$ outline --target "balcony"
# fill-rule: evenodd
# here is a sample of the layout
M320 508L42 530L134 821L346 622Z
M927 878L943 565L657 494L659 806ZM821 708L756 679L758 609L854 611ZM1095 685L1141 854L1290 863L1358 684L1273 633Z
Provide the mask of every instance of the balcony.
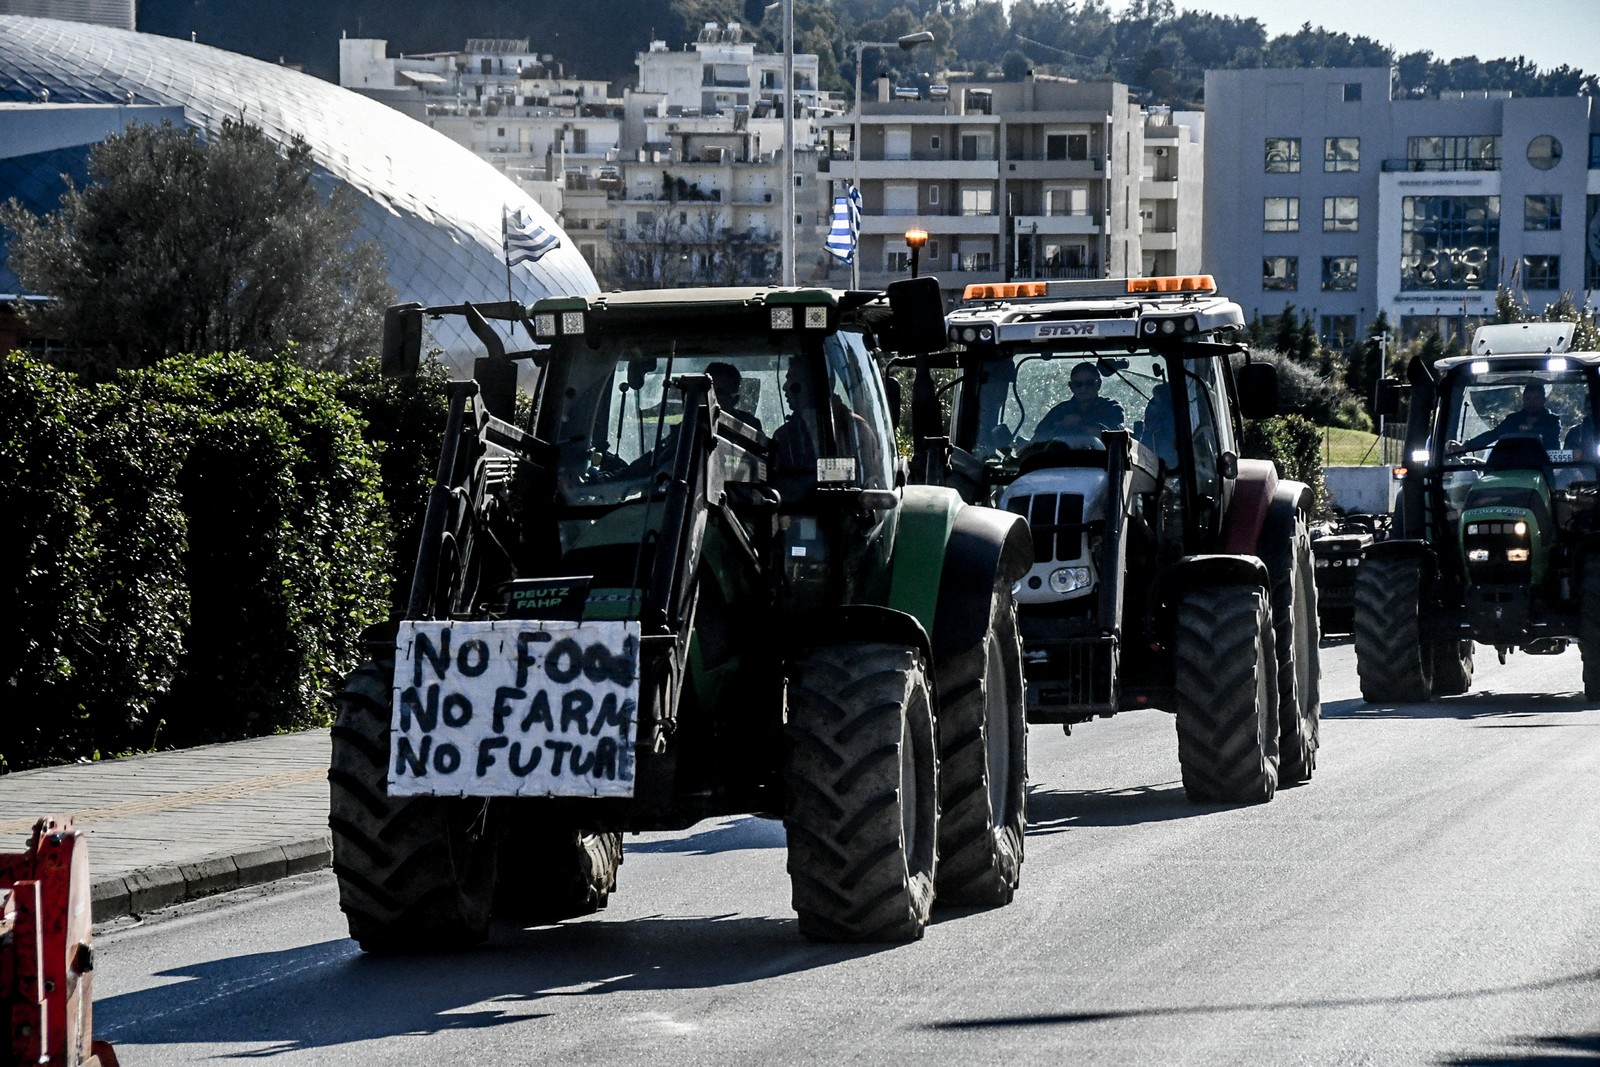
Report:
M1049 160L1025 157L1008 157L1004 162L1004 169L1008 179L1023 180L1054 179L1099 179L1104 177L1104 158L1096 156L1083 160Z
M1041 235L1094 235L1102 232L1102 216L1097 213L1081 213L1068 215L1024 215L1014 216L1014 230L1019 234L1036 232Z
M993 235L999 232L1000 225L997 214L966 215L957 213L946 214L924 211L900 213L863 214L861 224L863 233L900 235L914 225L926 230L932 235Z
M967 161L945 160L885 160L863 159L857 164L862 181L890 179L983 180L998 180L999 164L992 160ZM854 173L849 166L841 164L835 172L848 175Z
M1044 264L1019 263L1014 273L1017 280L1071 280L1096 279L1101 277L1100 269L1091 262L1087 265L1071 266Z

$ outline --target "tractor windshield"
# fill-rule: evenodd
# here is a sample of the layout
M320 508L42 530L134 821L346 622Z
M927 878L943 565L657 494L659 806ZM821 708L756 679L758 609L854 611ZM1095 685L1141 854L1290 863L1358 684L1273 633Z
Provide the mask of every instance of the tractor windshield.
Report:
M831 460L847 459L848 481L870 488L886 487L892 466L885 431L847 413L880 410L883 402L865 394L882 388L857 334L843 333L820 339L800 335L697 335L607 332L596 348L582 342L566 348L545 402L559 409L540 416L545 425L553 424L561 448L558 475L562 503L573 505L614 505L647 495L660 473L670 468L684 411L684 394L671 380L690 375L709 375L720 408L770 439L766 457L771 474L791 473L813 482L824 465L831 480L842 467Z
M1443 439L1447 442L1443 459L1446 468L1465 469L1508 462L1513 449L1529 453L1540 466L1549 465L1558 482L1592 477L1597 457L1589 384L1584 371L1576 366L1552 369L1548 366L1473 371L1472 367L1454 377L1443 406Z
M1006 359L993 360L978 368L977 417L973 454L987 465L1006 465L1028 446L1052 440L1087 449L1103 448L1099 435L1103 429L1126 429L1172 467L1177 463L1168 358L1148 351L1099 356L1092 352L1018 348Z

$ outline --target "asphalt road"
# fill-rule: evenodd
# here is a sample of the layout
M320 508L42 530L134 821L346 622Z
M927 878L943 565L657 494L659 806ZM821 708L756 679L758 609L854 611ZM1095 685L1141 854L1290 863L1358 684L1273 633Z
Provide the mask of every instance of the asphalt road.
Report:
M346 936L330 874L303 877L102 930L98 944L96 1024L129 1066L268 1058L290 1063L813 1063L1444 1064L1597 1062L1600 1053L1600 708L1581 699L1577 653L1497 663L1482 647L1474 693L1430 705L1375 708L1360 702L1348 643L1325 645L1323 756L1315 780L1256 808L1197 807L1183 799L1170 718L1143 712L1083 727L1070 739L1042 726L1031 733L1031 827L1022 890L1009 908L945 912L920 943L885 948L818 946L800 940L789 908L781 826L749 818L710 822L683 833L634 837L609 910L559 927L498 931L489 947L468 955L402 960L364 958Z

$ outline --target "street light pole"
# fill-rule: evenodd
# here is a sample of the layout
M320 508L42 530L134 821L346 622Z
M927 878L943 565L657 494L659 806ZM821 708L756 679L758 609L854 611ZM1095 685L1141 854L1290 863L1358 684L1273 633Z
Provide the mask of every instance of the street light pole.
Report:
M929 31L923 30L904 35L891 42L869 41L857 41L855 47L855 90L854 103L855 119L852 137L852 185L859 193L860 183L859 169L862 131L862 67L864 50L868 48L887 48L896 47L908 51L922 44L934 42L934 35ZM860 289L860 236L856 237L857 245L851 257L851 289Z
M783 49L784 53L783 76L783 130L785 165L785 178L782 202L784 213L782 240L783 281L786 286L796 286L795 241L795 147L793 114L796 96L793 83L794 71L794 41L793 0L783 0Z

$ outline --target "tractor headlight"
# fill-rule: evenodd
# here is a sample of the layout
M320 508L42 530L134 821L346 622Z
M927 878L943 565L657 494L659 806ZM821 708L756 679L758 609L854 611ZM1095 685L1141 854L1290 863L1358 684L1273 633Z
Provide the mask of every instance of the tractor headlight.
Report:
M795 328L795 316L793 307L772 307L770 311L770 329L775 330L787 330Z
M1489 553L1487 549L1474 549L1467 553L1468 561L1477 563L1487 562L1489 558Z
M1049 583L1051 591L1059 595L1067 594L1088 587L1090 580L1089 568L1085 566L1058 567L1049 574Z
M1525 563L1529 561L1530 553L1528 548L1510 548L1506 550L1506 558L1508 562L1515 563Z
M549 338L556 336L556 315L552 313L541 313L533 316L535 335L539 338Z

